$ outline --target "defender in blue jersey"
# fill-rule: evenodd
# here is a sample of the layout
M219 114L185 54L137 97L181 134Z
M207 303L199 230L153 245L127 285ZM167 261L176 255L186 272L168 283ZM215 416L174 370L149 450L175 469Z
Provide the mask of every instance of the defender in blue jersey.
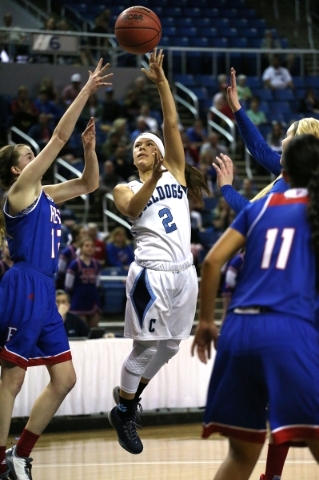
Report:
M281 155L271 149L257 128L250 120L241 106L238 97L236 85L236 72L232 67L231 72L231 85L227 91L228 101L234 113L240 134L244 142L254 159L261 164L264 168L277 177L274 181L264 188L260 193L255 196L254 201L270 193L284 192L289 187L281 174ZM231 159L227 156L217 159L215 166L219 186L222 194L231 207L238 213L250 202L243 197L231 186L233 177L232 172L233 168ZM290 446L276 446L270 442L268 451L265 474L260 476L260 480L273 480L274 476L278 480L281 475L286 457ZM311 134L319 138L319 120L312 118L306 118L293 123L288 129L286 137L281 144L283 150L290 140L295 136L303 134ZM319 325L319 298L318 296L316 311L317 324Z
M42 186L41 179L71 135L77 120L89 97L102 86L109 85L106 81L109 75L104 75L108 65L102 66L101 60L84 87L58 123L49 142L35 158L30 147L22 144L5 146L0 151L0 183L2 188L8 189L7 199L4 208L5 226L13 267L5 274L0 283L0 355L1 361L0 408L0 479L31 480L31 464L30 453L40 435L52 418L67 394L73 387L76 380L68 341L62 318L58 312L55 301L54 275L57 270L61 225L60 215L56 204L95 190L98 186L99 170L95 147L95 125L93 117L82 135L85 163L85 168L81 178L59 184ZM46 365L51 380L33 406L29 420L16 445L5 452L14 401L23 383L27 367L34 365Z
M248 479L256 463L266 436L267 421L275 444L305 441L319 464L319 381L318 374L319 362L318 333L314 326L316 298L319 285L318 271L319 261L319 140L311 135L298 136L290 142L283 155L284 176L290 183L292 188L281 194L271 194L258 202L252 203L240 213L231 226L214 246L205 259L202 272L199 324L196 331L192 352L196 349L200 359L205 362L210 355L211 341L217 341L217 328L214 322L214 309L221 267L234 253L245 246L245 261L237 280L237 285L218 342L218 348L210 382L205 414L203 436L207 437L213 432L219 432L229 437L229 455L217 474L218 480L234 478L241 480ZM296 273L296 262L300 262L300 267Z

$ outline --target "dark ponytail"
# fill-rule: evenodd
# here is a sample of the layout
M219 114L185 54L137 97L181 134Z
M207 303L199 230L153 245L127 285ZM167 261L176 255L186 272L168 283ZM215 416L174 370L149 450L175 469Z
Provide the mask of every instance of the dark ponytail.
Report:
M188 195L190 199L194 201L198 205L203 206L203 201L202 194L204 190L210 196L209 186L208 188L207 182L205 178L199 170L186 163L185 166L185 175L186 183L188 190Z
M290 183L292 187L299 188L307 188L309 193L309 203L307 211L308 219L310 224L312 243L316 259L317 273L317 288L319 291L319 139L312 135L308 134L294 137L289 143L283 155L283 163L284 169L290 177Z

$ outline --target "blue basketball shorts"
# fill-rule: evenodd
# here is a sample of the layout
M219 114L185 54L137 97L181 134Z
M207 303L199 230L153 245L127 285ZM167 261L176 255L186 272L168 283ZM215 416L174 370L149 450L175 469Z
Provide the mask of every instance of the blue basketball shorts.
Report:
M204 419L203 438L207 437L215 431L245 441L264 443L268 421L275 444L304 442L308 439L319 439L319 350L318 333L311 322L295 317L271 312L259 314L241 314L229 313L224 322L218 342L217 352L209 386L206 409Z
M71 360L71 354L67 336L62 319L56 307L54 281L52 276L20 261L12 267L4 276L0 283L0 358L11 362L26 370L28 366L39 365L51 365Z

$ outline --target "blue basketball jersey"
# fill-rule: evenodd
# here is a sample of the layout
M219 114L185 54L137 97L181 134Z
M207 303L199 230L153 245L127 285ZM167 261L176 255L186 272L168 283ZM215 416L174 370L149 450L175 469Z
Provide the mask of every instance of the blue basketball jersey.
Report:
M61 220L59 210L51 198L43 191L32 205L23 211L14 216L9 215L8 203L6 202L4 208L6 227L10 256L15 263L20 262L25 262L31 266L51 274L53 274L57 271L59 246L61 235Z
M303 189L291 189L282 194L271 194L266 198L253 203L243 210L230 226L246 237L246 242L245 262L238 276L237 285L228 310L233 310L238 307L261 306L269 307L271 310L300 317L310 321L314 320L315 299L316 291L316 273L314 252L311 246L311 233L306 213L308 201L307 191Z

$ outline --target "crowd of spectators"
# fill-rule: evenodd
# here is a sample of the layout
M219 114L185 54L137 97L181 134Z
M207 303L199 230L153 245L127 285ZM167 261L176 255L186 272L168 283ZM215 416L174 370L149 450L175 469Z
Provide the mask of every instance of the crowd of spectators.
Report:
M84 164L80 135L91 116L96 119L97 151L100 167L99 189L89 199L95 211L99 211L102 219L102 199L106 193L111 193L117 183L125 183L137 177L132 160L131 150L135 139L140 133L147 131L162 136L162 122L161 111L144 76L138 76L129 87L122 98L115 98L115 87L107 87L101 100L95 94L89 98L73 135L61 154L61 158L82 172ZM97 326L101 309L99 279L104 267L117 267L127 271L129 264L133 261L133 240L121 226L110 232L100 232L97 224L90 223L85 226L68 205L59 205L62 221L61 249L56 284L57 291L63 291L65 301L68 305L68 315L77 315L88 327ZM204 238L203 233L212 234L212 238L222 234L236 215L221 196L216 183L216 172L212 165L218 155L229 153L229 143L216 131L208 131L206 115L202 115L189 126L180 125L186 161L205 175L211 195L203 197L203 205L191 205L192 247L196 265L199 273L201 260L209 247L211 241L209 235ZM21 84L8 107L9 126L15 126L34 139L41 149L45 146L62 114L79 93L82 79L80 73L74 72L66 86L59 92L52 78L44 77L38 88L37 94L33 99L25 85ZM272 149L280 151L285 129L281 122L270 122L265 112L260 107L260 99L247 84L245 75L238 75L238 96L250 119L257 126L272 125L266 139ZM288 68L282 66L282 58L274 54L268 55L262 59L266 65L263 73L264 89L294 89L293 78ZM218 85L212 99L212 104L229 118L235 120L227 101L228 74L219 74ZM251 200L257 192L252 180L248 178L239 178L234 164L234 177L233 186L246 198ZM319 113L319 100L314 89L307 89L305 96L300 102L300 110L312 113ZM95 301L92 305L77 305L75 298L82 299L81 289L91 287ZM108 31L108 15L105 11L95 22L96 32ZM47 21L45 29L50 30L69 28L52 17ZM4 245L0 266L0 274L11 266ZM87 58L92 48L101 48L107 56L107 41L102 46L92 39L86 50ZM265 34L265 45L269 48L278 48L270 34ZM71 172L60 167L59 173L67 179L72 178ZM111 203L107 204L114 214L120 214ZM243 156L243 150L235 152ZM7 143L4 135L3 142Z

